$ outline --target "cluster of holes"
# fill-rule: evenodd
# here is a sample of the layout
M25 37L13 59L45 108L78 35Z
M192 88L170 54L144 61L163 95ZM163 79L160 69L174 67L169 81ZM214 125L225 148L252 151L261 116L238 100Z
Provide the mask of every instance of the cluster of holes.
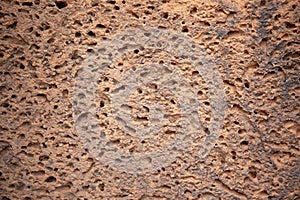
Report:
M116 125L113 126L110 122L115 120L107 120L110 112L110 105L108 97L111 90L111 81L115 79L109 76L112 76L106 73L98 82L102 89L99 89L106 95L100 95L103 97L98 100L97 106L98 104L101 112L97 114L102 123L102 126L106 127L110 127L110 128L118 126ZM210 135L209 129L207 128L209 123L210 123L211 117L210 118L211 112L210 103L207 96L209 88L205 87L197 92L200 99L203 104L199 107L207 107L200 112L207 113L204 115L199 116L204 119L203 125L204 127L204 132L208 135ZM187 79L193 80L192 88L198 85L206 85L206 83L202 80L200 75L198 71L192 71L192 73L185 75ZM125 67L123 62L118 62L114 65L109 68L119 71L118 70L122 73L123 68L127 68ZM159 55L152 54L151 58L153 63L156 58L158 63L162 64L169 62L166 58L163 60L160 59ZM133 54L141 54L138 56L143 56L144 52L144 48L140 48L133 50ZM136 93L144 95L142 89L138 88ZM176 101L174 99L170 99L170 104L176 105ZM119 139L113 139L115 143L121 145ZM157 85L154 84L151 86L154 90L157 89ZM112 136L114 135L119 135L118 131L114 131L113 135L107 134ZM139 57L133 57L130 62L135 62L132 59L139 59ZM183 71L187 71L186 67L182 66ZM146 141L142 140L141 143L146 145ZM172 61L172 65L178 65ZM135 67L132 67L132 70L135 70ZM149 120L145 118L142 118L147 121ZM146 111L150 109L145 108ZM195 82L197 79L198 83ZM132 143L132 140L129 141Z
M295 23L287 21L283 23L284 27L291 30L295 31L297 27ZM84 33L79 32L79 31L75 33L75 36L79 38L85 33L91 37L95 37L97 32L95 32L92 30ZM56 1L55 4L58 9L62 9L68 6L67 2L62 1ZM39 30L42 31L51 29L47 23L40 25ZM14 99L18 98L22 101L28 100L28 97L20 97L16 94L11 95L11 98ZM8 29L15 29L18 24L16 20L7 26ZM8 101L1 104L4 108L8 108L11 109L13 104ZM283 58L287 60L292 60L294 55L296 58L298 54L288 54ZM248 173L253 178L257 177L257 173L254 169ZM53 181L57 178L49 176L45 181L50 183L56 181ZM95 28L104 29L108 28L104 24L97 24ZM241 140L238 144L243 145L250 145L249 141L245 140ZM162 14L162 18L166 19L170 19L171 14L167 13ZM37 44L33 44L30 48L38 50L42 48ZM251 81L245 83L243 79L245 89L246 88L250 88L252 83ZM242 135L245 134L246 130L240 127L237 132ZM189 32L189 26L183 26L181 30L184 32ZM196 7L193 7L190 11L191 14L195 14L198 11ZM32 2L23 2L22 5L25 6L33 6ZM17 66L23 70L27 70L27 66L21 64ZM281 20L282 16L279 14L275 16L275 20ZM48 148L47 142L42 142L42 148ZM232 158L236 159L237 156L235 151L232 151ZM201 96L206 92L201 90L197 94ZM110 87L105 87L104 90L106 92L110 92ZM106 102L100 102L100 107L104 107ZM40 157L41 161L50 159L46 157ZM33 26L27 29L30 32L34 31ZM115 10L120 10L119 6L114 5ZM42 97L47 96L44 94L40 94L36 96ZM0 52L0 57L4 57L4 52ZM74 59L78 58L78 51L77 54L74 54ZM296 5L292 5L291 8L296 10ZM165 168L161 168L158 172L165 171ZM210 22L205 22L205 25L210 26ZM257 48L256 46L250 46L253 50ZM282 178L278 178L279 183L283 181ZM23 138L26 136L22 134L18 137ZM291 45L294 43L289 41L287 45ZM56 109L58 108L58 105L54 105L53 108ZM102 185L100 184L100 188L104 189L104 184ZM229 32L229 35L234 35L234 32ZM237 125L241 125L234 121L233 124ZM116 4L115 0L110 2L113 4ZM42 36L38 33L35 35L39 37ZM8 40L8 37L4 37L3 40ZM206 102L203 104L207 104L208 107L210 102ZM1 199L10 199L5 196ZM257 114L259 113L257 110L253 111ZM133 53L139 54L139 50L137 50L137 53L135 52ZM205 128L206 132L208 132L208 128ZM55 171L59 170L56 167L54 170ZM21 148L23 149L27 146L23 146ZM51 43L52 39L47 42ZM125 4L125 0L121 3ZM34 4L37 4L37 0ZM139 15L137 18L141 18ZM14 90L11 87L10 90ZM7 111L3 111L4 114ZM50 85L49 89L52 87ZM2 174L0 172L0 177Z

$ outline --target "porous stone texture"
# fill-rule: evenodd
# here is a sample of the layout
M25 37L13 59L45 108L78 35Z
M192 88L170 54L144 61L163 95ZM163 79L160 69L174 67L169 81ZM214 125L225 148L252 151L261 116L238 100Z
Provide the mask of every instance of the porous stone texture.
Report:
M98 0L74 1L45 1L41 0L27 1L1 0L0 7L1 44L0 49L0 198L4 199L298 199L300 171L299 148L300 127L299 122L299 42L299 1L220 1L177 0L147 1L102 1ZM167 143L171 143L179 134L188 135L184 148L173 146L169 149L176 151L176 156L165 154L159 162L153 158L151 152L164 152ZM148 42L141 44L139 33L155 33L159 31L165 38L162 43L151 46ZM102 129L94 135L88 134L96 125L87 120L86 132L82 131L82 120L94 112ZM176 35L190 44L186 52L168 49L176 44L167 35ZM99 68L101 73L96 85L92 78L85 81L87 89L82 88L80 82L86 66L96 75ZM127 34L133 37L131 29L136 35L127 48L117 45L122 43L109 43ZM127 152L128 157L115 158L113 163L102 151L102 146L112 152ZM135 165L126 159L136 158L144 153L151 155ZM187 110L192 123L182 126L185 119L183 110ZM84 116L78 112L82 108L91 108ZM101 140L107 143L93 146L88 144ZM192 43L199 50L192 56ZM91 93L79 93L80 88ZM200 57L203 62L193 62ZM215 75L207 76L205 70ZM110 53L113 47L118 53ZM219 127L220 131L216 132L213 127ZM91 67L85 63L95 62ZM179 49L185 42L180 41ZM207 146L208 151L200 150ZM224 93L224 100L219 99ZM127 87L132 89L125 93Z
M130 28L113 38L101 42L94 49L95 54L86 58L76 76L76 85L73 92L75 129L82 138L90 152L104 164L114 166L123 171L134 173L143 173L169 165L176 157L189 151L198 152L197 160L203 159L208 155L219 136L223 126L226 105L223 81L218 73L218 67L202 48L183 34L168 30L160 30L156 28ZM150 51L164 52L158 63L151 58L158 53ZM132 63L128 65L117 61L125 56ZM197 148L190 149L201 141ZM130 53L139 54L131 58ZM204 92L211 98L205 98ZM199 108L206 108L203 113ZM167 59L170 53L172 60ZM137 61L134 57L143 59Z

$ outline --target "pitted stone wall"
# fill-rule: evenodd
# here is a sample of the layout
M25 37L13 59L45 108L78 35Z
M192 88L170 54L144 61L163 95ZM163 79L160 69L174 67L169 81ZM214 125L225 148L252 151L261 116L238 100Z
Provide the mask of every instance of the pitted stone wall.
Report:
M295 199L299 198L299 93L299 1L202 1L174 0L152 1L45 1L41 0L29 1L2 0L0 4L1 45L0 50L0 198L4 199Z

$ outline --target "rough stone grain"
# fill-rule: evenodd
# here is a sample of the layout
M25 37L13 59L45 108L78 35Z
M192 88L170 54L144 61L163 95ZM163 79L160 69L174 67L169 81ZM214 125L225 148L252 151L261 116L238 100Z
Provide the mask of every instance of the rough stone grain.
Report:
M234 1L226 0L208 1L202 0L122 1L78 0L74 1L34 0L1 0L0 5L0 176L0 199L179 199L299 199L300 158L299 139L300 135L299 114L299 51L300 47L299 28L300 5L298 1L274 0ZM168 164L155 170L136 174L102 163L90 150L75 127L73 95L77 77L86 60L98 50L99 44L131 29L129 28L167 30L184 35L196 44L202 47L215 64L223 83L221 88L225 95L226 107L223 127L209 154L203 159L199 159L198 151L204 138L194 138L194 142L182 153ZM145 48L122 54L114 63L99 83L95 98L95 105L101 108L98 113L99 121L105 128L105 136L117 147L127 151L140 152L160 148L161 141L170 141L175 135L176 130L167 130L168 134L159 134L151 141L145 141L139 150L139 140L134 137L120 138L120 131L116 117L112 117L111 94L124 74L129 76L133 67L148 66L171 66L197 91L199 106L198 110L203 134L208 133L213 109L209 89L209 82L187 62L174 54L157 49ZM166 94L157 95L157 99L153 99L154 84L142 88L129 96L128 103L133 108L131 114L140 126L148 126L149 121L140 119L149 119L147 108L142 109L142 105L149 105L157 100L169 114L181 113L177 104L180 98L167 99L175 96ZM179 120L176 115L168 118L170 124L175 124Z

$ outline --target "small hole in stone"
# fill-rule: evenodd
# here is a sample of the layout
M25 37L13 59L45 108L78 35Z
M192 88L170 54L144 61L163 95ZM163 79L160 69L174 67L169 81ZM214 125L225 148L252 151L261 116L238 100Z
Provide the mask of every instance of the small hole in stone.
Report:
M285 23L286 28L291 29L292 28L296 28L296 25L292 23L288 22Z
M170 101L172 104L176 104L176 102L172 99Z
M31 2L25 2L21 4L24 6L29 6L29 7L33 5L33 3Z
M10 106L10 104L6 102L5 102L1 104L1 106L6 108Z
M243 141L239 144L244 145L248 145L250 143L247 141Z
M110 88L108 87L107 86L104 90L105 92L109 92Z
M193 71L192 74L192 76L198 76L199 74L199 72L197 71Z
M236 152L235 151L231 151L232 157L232 159L236 159Z
M278 14L274 17L276 21L277 19L278 21L278 19L282 17L280 16L282 15Z
M102 28L100 29L106 28L105 25L101 24L97 24L96 27L97 28Z
M208 106L211 104L208 102L204 102L205 105Z
M63 97L67 97L69 92L67 89L63 90L62 93Z
M56 180L56 178L52 176L48 177L45 181L46 182L55 182Z
M138 48L137 50L136 48L134 51L135 54L138 54L139 52Z
M168 13L165 13L161 16L166 19L168 18Z
M94 32L91 31L90 30L87 34L92 37L95 37L96 36Z
M139 88L137 89L138 93L140 93L141 95L142 91L140 88Z
M25 138L25 134L20 134L18 137L18 139L24 139Z
M92 49L87 49L87 52L90 53L94 53L94 50Z
M102 183L98 185L99 189L102 191L104 191L104 185L105 187L104 183Z
M112 0L106 2L112 4L114 4L112 5L116 4L116 1Z
M8 29L15 29L17 25L17 22L15 22L7 26Z
M148 112L150 112L150 109L148 107L144 106L142 107Z
M188 28L185 26L182 28L182 32L189 32Z
M150 87L151 88L156 90L158 87L156 84L153 83L149 85Z
M210 135L210 132L208 128L206 127L205 126L204 131L207 135Z
M102 101L100 101L100 107L104 107L105 105L106 104Z
M195 7L193 7L190 12L192 14L193 14L197 12L197 8Z
M252 178L255 178L257 175L256 171L250 171L249 174Z
M61 9L66 7L67 5L67 3L63 1L56 1L55 3L58 8Z
M81 37L81 33L80 32L76 32L75 35L75 37Z

